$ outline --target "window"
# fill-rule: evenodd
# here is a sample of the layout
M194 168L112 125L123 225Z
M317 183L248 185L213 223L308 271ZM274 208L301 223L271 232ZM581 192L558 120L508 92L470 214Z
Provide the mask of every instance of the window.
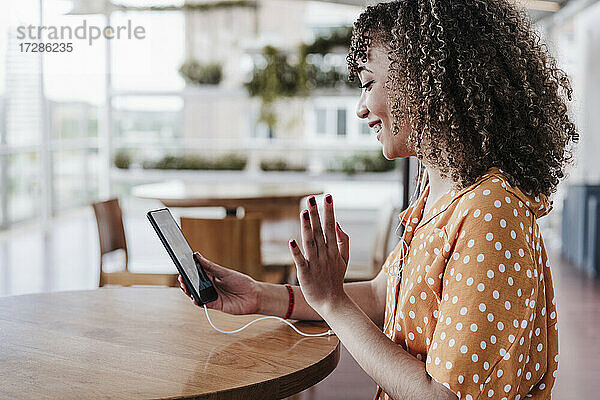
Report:
M7 200L9 223L24 220L38 215L39 211L39 160L37 152L16 152L8 156L8 196Z
M338 136L346 136L347 134L346 119L346 109L338 109L337 112L337 131L336 131Z
M326 127L326 109L322 108L317 108L316 111L316 133L319 134L325 134L327 130Z
M88 203L93 199L97 198L99 190L99 173L98 168L100 161L97 149L79 149L61 150L53 152L53 186L54 202L53 207L55 212Z
M136 144L159 143L163 140L175 139L181 137L181 124L182 112L184 103L181 98L173 96L160 96L120 96L113 99L114 112L113 116L116 124L115 136L123 141Z

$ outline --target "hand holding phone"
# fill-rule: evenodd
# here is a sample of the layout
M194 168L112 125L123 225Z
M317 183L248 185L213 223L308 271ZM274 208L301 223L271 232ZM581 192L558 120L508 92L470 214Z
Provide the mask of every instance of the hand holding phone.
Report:
M192 296L197 305L201 305L215 301L218 297L217 291L203 269L202 265L194 255L192 250L179 227L168 209L164 209L154 210L147 213L147 217L152 225L179 272L186 288Z
M207 305L207 307L228 313L237 315L258 313L260 305L260 297L261 283L246 275L237 271L216 264L206 259L199 253L194 253L194 257L199 261L206 273L213 283L218 293L217 300ZM179 277L180 286L186 295L193 298L187 289L183 281L183 277Z

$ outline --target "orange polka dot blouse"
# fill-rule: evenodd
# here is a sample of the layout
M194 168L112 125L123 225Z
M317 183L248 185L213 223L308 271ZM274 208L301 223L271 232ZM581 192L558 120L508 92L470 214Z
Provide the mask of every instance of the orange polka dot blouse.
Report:
M553 285L546 251L536 220L550 211L551 207L545 196L532 197L511 186L499 169L493 167L470 187L445 194L422 216L429 191L428 185L415 204L401 213L400 218L405 228L405 246L400 243L387 259L382 269L389 273L387 291L384 332L388 337L424 363L428 375L455 393L459 399L549 399L558 366L558 334ZM388 399L379 387L375 399ZM401 280L396 276L403 265ZM402 246L407 253L402 258Z

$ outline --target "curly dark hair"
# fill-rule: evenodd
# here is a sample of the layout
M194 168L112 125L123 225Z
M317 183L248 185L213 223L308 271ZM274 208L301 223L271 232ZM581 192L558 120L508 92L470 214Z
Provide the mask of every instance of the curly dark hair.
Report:
M408 140L418 157L439 168L443 176L449 176L462 187L469 185L492 166L500 168L512 184L529 194L552 194L564 173L564 168L573 158L570 144L577 142L579 137L575 126L568 114L566 99L571 100L572 90L569 79L548 53L547 48L532 29L530 20L505 0L400 0L368 6L355 23L347 61L350 81L356 77L359 62L366 63L368 46L383 45L387 50L390 65L387 83L389 104L393 122L392 131L396 134L402 121L407 121L411 128Z

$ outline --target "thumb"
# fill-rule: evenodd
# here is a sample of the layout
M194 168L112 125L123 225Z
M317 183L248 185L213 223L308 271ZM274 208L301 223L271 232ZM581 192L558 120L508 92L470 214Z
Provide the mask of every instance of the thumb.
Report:
M349 236L345 233L336 221L336 235L338 248L341 256L346 264L347 266L349 259Z
M224 268L208 260L202 256L199 252L195 252L194 254L194 258L200 263L205 270L206 272L215 277L222 277Z

